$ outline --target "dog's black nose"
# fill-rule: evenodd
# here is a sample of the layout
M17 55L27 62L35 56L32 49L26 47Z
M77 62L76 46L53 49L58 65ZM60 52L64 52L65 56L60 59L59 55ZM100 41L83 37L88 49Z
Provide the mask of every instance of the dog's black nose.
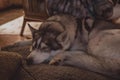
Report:
M28 58L26 59L27 65L29 65L33 64L33 58Z

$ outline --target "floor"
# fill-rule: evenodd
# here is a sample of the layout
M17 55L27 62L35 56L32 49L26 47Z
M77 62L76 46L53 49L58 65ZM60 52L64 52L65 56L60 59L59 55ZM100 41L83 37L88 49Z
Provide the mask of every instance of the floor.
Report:
M1 25L7 22L19 17L23 15L24 14L22 9L18 8L16 9L12 8L14 9L9 9L2 11L0 11L0 25Z
M18 35L7 35L9 34L1 35L0 33L0 47L5 47L3 46L11 45L16 42L23 40L25 40L25 38L23 38Z
M24 14L22 9L11 9L9 10L5 10L7 11L0 12L0 48L5 46L10 45L16 42L24 40L29 40L27 38L23 37L22 37L19 35L20 33L23 21L23 16ZM26 25L24 33L25 36L30 36L31 34L31 33L27 25ZM30 22L31 25L35 28L39 28L39 27L41 23L42 22L36 22L38 23L34 22Z

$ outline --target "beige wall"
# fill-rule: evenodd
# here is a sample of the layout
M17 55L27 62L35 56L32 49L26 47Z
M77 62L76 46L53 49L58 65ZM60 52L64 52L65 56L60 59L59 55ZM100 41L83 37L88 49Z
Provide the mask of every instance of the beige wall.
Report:
M9 0L10 4L20 6L18 5L22 5L22 0Z
M0 10L10 6L9 1L7 0L0 0Z
M13 5L18 6L22 6L22 0L0 0L0 10L4 9Z

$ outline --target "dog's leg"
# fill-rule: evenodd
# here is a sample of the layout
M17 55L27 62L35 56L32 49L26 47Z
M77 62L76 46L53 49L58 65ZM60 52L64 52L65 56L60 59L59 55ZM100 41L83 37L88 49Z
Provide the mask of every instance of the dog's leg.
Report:
M65 52L57 54L50 62L50 64L53 64L57 62L58 64L58 61L60 65L69 65L73 66L87 69L97 71L99 71L97 70L101 68L102 70L99 60L96 58L91 56L84 52L80 51L71 51L69 52Z
M100 73L108 76L115 77L116 79L116 77L118 78L119 77L118 74L115 74L118 72L115 66L114 68L112 67L111 69L110 65L112 64L110 64L111 62L114 66L114 62L116 61L112 60L114 61L109 60L107 61L103 58L99 59L98 57L93 56L81 51L71 51L69 52L64 52L57 55L50 61L50 64L54 64L58 63L57 64L59 63L61 65L67 65L80 68L86 69L91 71Z

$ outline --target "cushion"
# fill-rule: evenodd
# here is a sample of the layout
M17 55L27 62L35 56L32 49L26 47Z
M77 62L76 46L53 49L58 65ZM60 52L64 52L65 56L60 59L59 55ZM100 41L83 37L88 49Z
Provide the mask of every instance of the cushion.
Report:
M85 70L76 68L75 67L65 66L57 66L45 64L33 65L26 65L26 61L23 60L22 64L23 62L20 72L15 76L17 77L13 80L113 80L111 79L110 78L100 74ZM2 50L11 51L17 52L18 53L22 56L25 57L30 53L29 48L30 48L30 44L28 45L29 44L25 45L21 45L20 43L22 42L17 42L19 43L2 48Z
M0 80L8 80L12 79L20 65L22 60L22 58L19 54L12 52L8 52L0 51Z
M35 65L29 65L29 66L25 64L23 65L23 69L24 70L20 71L19 75L18 75L16 80L113 80L109 78L99 74L96 74L96 73L85 70L72 67L64 66L57 66L45 64Z

